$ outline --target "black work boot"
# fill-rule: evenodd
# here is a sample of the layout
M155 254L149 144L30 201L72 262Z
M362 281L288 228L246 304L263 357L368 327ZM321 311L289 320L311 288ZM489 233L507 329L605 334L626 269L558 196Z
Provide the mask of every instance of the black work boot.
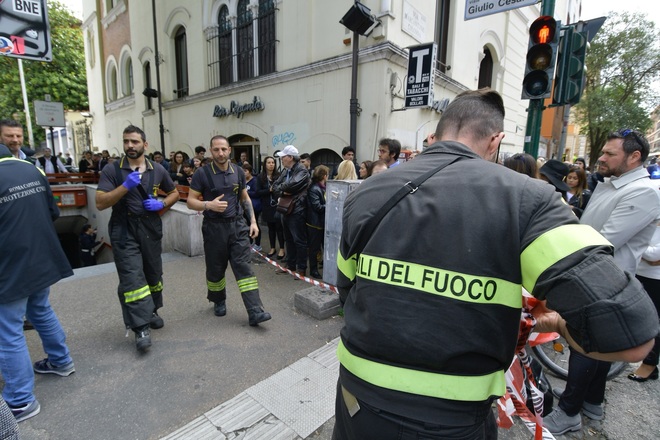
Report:
M226 314L226 303L224 299L223 301L219 301L214 303L214 314L217 316L225 316Z
M157 311L154 311L150 320L150 321L149 325L151 329L159 329L163 327L164 325L164 320L158 315Z
M249 326L257 326L259 323L267 321L271 319L271 315L267 312L263 311L263 309L259 309L255 310L251 310L248 312L249 316Z
M151 342L149 326L145 324L145 326L139 329L133 329L135 333L135 337L136 345L137 350L143 352L147 350L151 346Z

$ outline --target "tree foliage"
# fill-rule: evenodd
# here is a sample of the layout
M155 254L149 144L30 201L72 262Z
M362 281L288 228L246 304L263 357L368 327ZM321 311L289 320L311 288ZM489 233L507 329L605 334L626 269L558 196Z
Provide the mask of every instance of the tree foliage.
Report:
M658 105L658 96L651 86L660 78L660 33L653 22L647 19L646 14L633 14L625 13L610 13L604 25L591 42L586 58L587 74L584 94L576 109L579 122L587 129L587 136L590 147L590 163L595 165L609 132L623 128L632 128L644 131L650 127L651 121L649 115L652 109Z
M26 89L36 144L45 138L43 130L37 130L33 101L42 100L46 94L50 94L52 101L62 102L65 110L83 110L88 108L88 99L83 38L80 21L72 15L70 11L58 1L48 0L48 15L50 26L52 50L52 62L23 60L23 67L26 85ZM18 64L18 59L0 56L0 118L12 118L17 114L20 121L25 124L25 118Z

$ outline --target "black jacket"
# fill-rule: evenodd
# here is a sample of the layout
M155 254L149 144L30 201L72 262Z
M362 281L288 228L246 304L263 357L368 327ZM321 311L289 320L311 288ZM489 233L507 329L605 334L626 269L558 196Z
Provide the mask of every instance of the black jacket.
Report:
M293 214L305 215L306 205L306 195L310 180L310 176L308 171L300 162L296 162L290 170L284 169L278 180L274 183L273 190L275 197L279 197L284 193L290 194L295 196L296 204L292 213Z
M308 188L307 200L306 223L310 226L315 227L320 229L324 229L325 221L325 207L326 203L325 196L325 188L322 188L318 183L314 183Z

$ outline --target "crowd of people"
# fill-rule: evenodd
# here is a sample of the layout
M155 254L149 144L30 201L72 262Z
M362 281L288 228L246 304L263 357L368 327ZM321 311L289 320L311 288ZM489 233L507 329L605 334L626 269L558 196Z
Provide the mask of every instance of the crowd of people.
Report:
M594 419L604 418L605 375L611 361L644 361L628 378L639 383L658 378L658 314L660 272L660 199L655 174L642 167L650 151L643 133L627 129L610 133L598 165L589 173L582 158L570 165L554 159L540 161L525 153L515 154L496 164L503 133L504 108L501 95L489 90L462 92L445 110L426 150L404 165L399 160L401 145L396 139L380 139L375 161L357 161L353 147L344 148L337 166L313 165L311 156L290 145L262 160L258 174L245 151L236 159L225 136L211 137L208 149L198 146L193 157L174 150L167 161L158 150L149 155L146 135L139 127L127 126L122 133L124 156L117 159L85 152L78 169L101 173L95 202L98 210L113 209L108 230L119 281L117 292L125 326L134 332L137 351L145 352L152 346L151 330L163 328L162 225L158 212L180 200L176 184L189 186L187 208L202 213L207 297L217 318L228 314L226 271L231 264L251 327L273 319L261 300L260 285L251 266L251 248L284 263L283 273L320 278L328 179L364 180L346 199L337 265L339 291L345 317L338 352L340 371L336 397L334 440L403 437L492 439L498 437L492 402L505 392L504 373L510 364L519 328L523 289L542 301L533 312L537 331L558 331L571 345L567 388L555 391L560 403L543 421L553 435L581 429L581 414ZM10 354L0 343L0 365L5 382L3 396L18 422L38 414L40 407L32 392L34 372L67 376L76 371L57 320L47 301L49 285L72 272L60 255L49 279L21 279L15 270L0 270L0 339L17 334L24 316L32 320L42 339L48 358L31 365L24 338L12 337ZM0 139L9 149L0 151L0 166L11 170L12 182L0 184L0 197L8 197L12 189L27 184L44 186L38 205L46 222L58 216L46 180L38 171L25 181L17 127L0 122ZM93 264L93 249L99 245L94 227L85 224L80 238L91 251L85 264ZM15 201L18 210L0 209L0 221L27 214L26 197ZM59 161L46 154L36 165L46 172L59 169ZM62 334L56 342L44 331L45 319ZM41 247L56 239L54 228L44 228ZM268 227L268 242L262 239L258 219ZM392 231L414 234L394 241ZM156 197L157 189L167 194L163 200Z

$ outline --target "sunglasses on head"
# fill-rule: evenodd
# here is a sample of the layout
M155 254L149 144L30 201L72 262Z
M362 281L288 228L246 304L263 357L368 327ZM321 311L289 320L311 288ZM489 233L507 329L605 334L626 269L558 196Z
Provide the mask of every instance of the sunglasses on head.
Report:
M621 138L625 138L631 135L632 135L635 140L641 148L644 148L644 144L641 139L635 131L636 130L630 129L621 129L615 133L621 137Z

